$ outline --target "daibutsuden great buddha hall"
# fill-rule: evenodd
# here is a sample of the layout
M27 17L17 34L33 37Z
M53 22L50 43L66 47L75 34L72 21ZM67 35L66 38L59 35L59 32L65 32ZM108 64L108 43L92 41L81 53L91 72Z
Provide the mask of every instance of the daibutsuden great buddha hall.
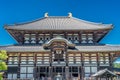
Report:
M112 24L108 24L96 23L83 20L76 18L72 16L72 13L69 13L68 16L49 16L48 13L45 13L44 17L30 22L23 23L11 25L5 25L4 28L18 43L13 45L3 46L0 47L0 50L6 50L8 55L7 66L8 64L8 69L4 75L4 78L14 80L20 79L25 80L32 80L30 79L39 80L85 80L89 79L93 74L93 76L97 75L99 76L105 74L102 72L107 72L109 77L109 79L105 79L106 80L113 80L111 76L115 76L115 75L112 71L113 66L113 62L119 55L120 57L120 46L115 46L103 44L98 43L105 37L106 33L107 34L113 29L113 25ZM104 80L104 79L100 79L96 78L96 80ZM100 73L100 70L104 70L102 71Z

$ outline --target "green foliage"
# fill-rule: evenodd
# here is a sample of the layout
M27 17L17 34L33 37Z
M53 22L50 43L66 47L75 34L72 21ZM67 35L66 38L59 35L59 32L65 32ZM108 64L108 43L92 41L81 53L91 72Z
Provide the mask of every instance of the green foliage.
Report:
M2 77L3 73L0 73L0 80L4 80L3 79Z
M8 58L7 54L5 50L1 50L0 53L0 60L6 60Z
M5 70L7 70L7 66L5 62L0 62L0 71Z
M5 62L5 61L8 57L6 51L5 50L1 50L0 53L0 72L1 70L0 75L0 80L3 80L2 75L3 77L3 72L1 72L7 70L7 66Z
M120 68L120 63L115 63L113 64L114 68Z

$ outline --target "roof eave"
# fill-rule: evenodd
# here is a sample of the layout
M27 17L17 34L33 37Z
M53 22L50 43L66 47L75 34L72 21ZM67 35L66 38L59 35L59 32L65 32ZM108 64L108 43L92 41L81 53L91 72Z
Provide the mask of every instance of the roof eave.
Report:
M113 29L113 27L109 27L97 29L65 29L67 30L63 29L22 29L10 27L5 27L6 30L25 30L32 31L30 30L35 31L44 31L42 30L47 31L52 31L56 30L61 31L67 31L65 30L72 31L76 30L79 31L77 30L81 31L80 30L84 31L89 30L109 30Z

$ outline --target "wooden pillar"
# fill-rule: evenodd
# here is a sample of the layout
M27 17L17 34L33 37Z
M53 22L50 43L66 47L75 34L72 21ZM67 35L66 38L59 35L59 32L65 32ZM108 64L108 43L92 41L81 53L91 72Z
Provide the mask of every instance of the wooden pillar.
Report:
M80 44L82 39L81 38L81 34L83 33L79 32L78 36L79 34L79 42Z
M99 55L101 54L97 53L96 52L97 64L97 72L99 69L100 64Z
M23 39L22 36L23 35L22 32L18 32L17 35L18 38L19 36L18 42L19 40L19 44L22 44Z
M67 51L67 46L64 52L66 60L66 66L68 66L68 61L69 63L68 59L68 55L69 53Z
M67 65L65 68L65 72L66 76L65 75L66 80L69 80L69 67Z
M94 32L93 35L93 43L96 44L97 42L97 32Z
M36 53L32 53L34 54L33 58L34 56L34 67L36 67L37 59L37 54Z
M38 80L40 79L40 75L41 71L40 73L41 68L40 70L41 67L38 67L38 75L37 73Z
M35 35L36 40L36 44L40 43L39 42L39 34L37 32Z
M109 64L111 70L112 67L112 54L110 53L108 53L109 59Z
M37 67L34 67L33 71L34 69L33 74L33 76L35 80L39 77L36 75L38 75L37 71Z
M45 36L46 36L44 32L43 37L43 43L45 43Z
M20 69L21 57L21 53L18 53L18 69L17 78L20 78Z
M34 74L34 79L38 78L37 77L37 65L36 67L37 63L36 65L37 61L37 53L33 53L34 57L33 55L34 59L34 72L33 76Z
M84 71L84 56L82 52L81 54L81 64L82 62L81 67L81 72L82 76L81 74L81 79L84 80L84 74L85 76Z
M51 31L50 33L50 39L54 38L53 37L53 33Z
M47 67L45 65L45 76L46 78L48 73L47 72Z
M72 35L72 43L74 43L74 33L72 33L71 37Z
M49 67L49 73L48 77L52 77L52 69L51 71L52 67L50 65Z
M80 67L78 65L78 80L80 80Z
M111 77L111 80L113 80L113 77Z
M114 53L112 52L113 53L109 53L109 61L111 68L113 67L113 63L114 57Z
M54 74L53 69L55 67L51 66L50 70L51 68L50 77L52 80L53 78L53 72Z
M30 39L29 42L31 45L31 32L29 35Z
M24 39L25 33L23 31L21 38L22 36L22 44L24 44L24 43L25 37Z
M64 79L64 76L63 71L64 67L62 65L62 79Z
M86 33L86 42L88 45L88 33Z
M64 38L67 39L67 32L64 32Z

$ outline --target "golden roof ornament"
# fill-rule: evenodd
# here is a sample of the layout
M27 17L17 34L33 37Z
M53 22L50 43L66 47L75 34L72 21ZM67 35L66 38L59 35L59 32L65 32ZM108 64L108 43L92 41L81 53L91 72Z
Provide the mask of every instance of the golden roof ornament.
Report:
M48 14L47 11L44 15L44 17L48 17Z
M72 17L72 13L70 11L68 14L68 17Z

